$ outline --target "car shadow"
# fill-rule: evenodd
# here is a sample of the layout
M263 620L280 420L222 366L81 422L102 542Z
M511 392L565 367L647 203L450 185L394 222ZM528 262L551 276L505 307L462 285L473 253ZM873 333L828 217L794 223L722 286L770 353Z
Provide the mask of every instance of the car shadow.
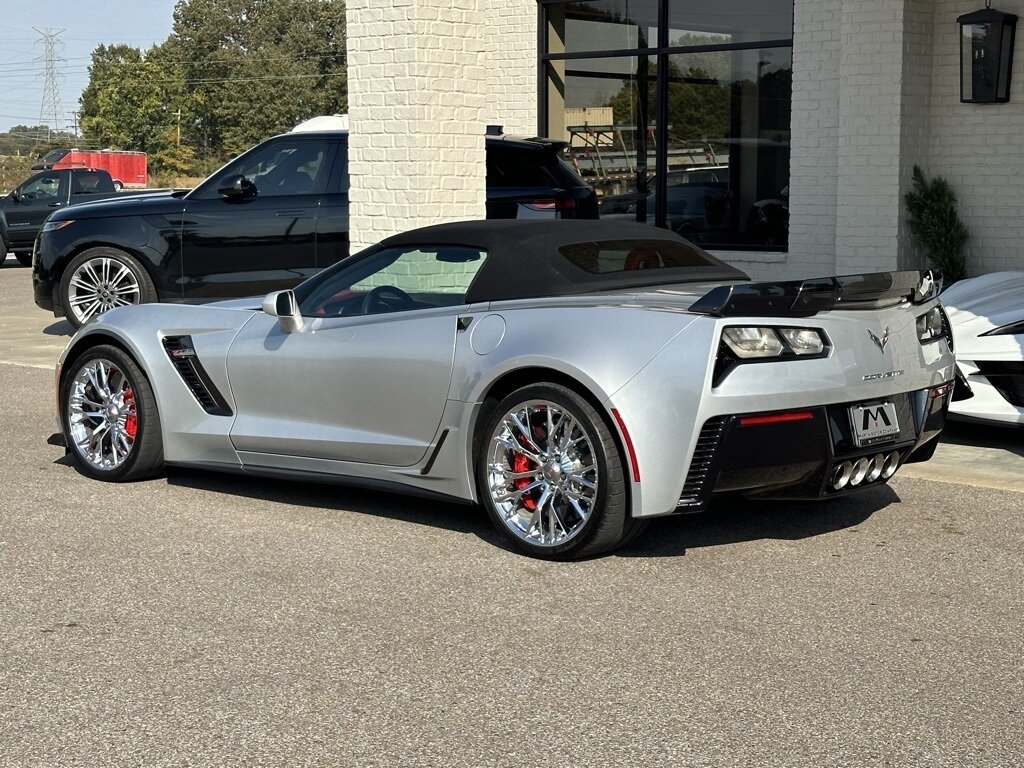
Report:
M65 318L54 322L44 328L43 333L49 336L64 336L69 337L73 335L75 330L72 326Z
M772 502L730 498L717 501L703 514L654 519L637 539L611 554L622 557L682 557L692 548L718 546L764 539L797 540L830 533L860 525L874 513L901 499L890 486L880 485L846 497L816 502ZM167 478L169 484L218 493L291 505L353 512L474 535L488 543L508 551L513 549L494 529L485 511L479 506L424 499L336 484L310 485L297 481L260 478L198 470L170 469Z
M654 519L638 538L613 554L622 557L674 557L686 555L688 549L719 546L757 540L798 540L831 533L861 524L878 511L901 499L889 485L878 485L850 495L821 501L805 502L762 501L731 497L714 501L705 513Z
M980 423L952 420L948 420L944 428L941 437L941 442L955 445L975 447L996 448L1004 450L1024 458L1024 444L1021 440L1022 428L1017 425L992 423Z
M167 484L246 498L262 500L288 505L352 512L449 530L459 533L471 533L491 543L500 544L500 540L482 509L455 501L427 499L390 492L365 489L339 483L306 483L296 480L265 478L239 474L191 469L167 468Z

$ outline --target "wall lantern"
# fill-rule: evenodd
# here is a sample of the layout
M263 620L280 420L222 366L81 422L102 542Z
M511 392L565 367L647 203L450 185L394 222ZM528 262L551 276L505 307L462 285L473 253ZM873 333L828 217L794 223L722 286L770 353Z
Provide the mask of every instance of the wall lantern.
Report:
M960 101L966 103L1000 103L1009 101L1011 69L1017 16L990 9L991 0L986 0L986 8L961 16L957 20L960 26L961 90Z

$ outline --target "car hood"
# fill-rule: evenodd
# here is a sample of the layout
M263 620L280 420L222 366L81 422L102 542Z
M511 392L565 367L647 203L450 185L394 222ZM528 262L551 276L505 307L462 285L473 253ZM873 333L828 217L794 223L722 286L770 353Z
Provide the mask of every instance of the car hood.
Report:
M939 297L947 312L957 341L969 338L1024 319L1024 271L994 273L957 282Z
M1024 334L983 335L995 329L1024 320L1024 272L1001 272L962 281L950 287L940 298L946 309L952 327L956 356L961 360L1019 361L1024 359Z
M134 195L121 195L91 202L79 203L73 206L59 210L51 216L51 220L78 219L121 216L156 215L180 212L184 207L184 201L173 192L163 192Z

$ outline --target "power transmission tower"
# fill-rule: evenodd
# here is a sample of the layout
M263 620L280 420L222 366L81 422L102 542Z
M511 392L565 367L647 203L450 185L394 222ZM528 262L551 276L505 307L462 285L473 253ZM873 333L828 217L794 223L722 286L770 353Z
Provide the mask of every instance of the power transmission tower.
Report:
M61 107L60 102L57 65L60 60L57 55L58 47L63 47L63 43L57 38L64 30L41 29L32 27L40 35L44 51L41 59L44 63L45 75L40 114L40 125L47 125L47 140L49 141L56 126L60 124Z

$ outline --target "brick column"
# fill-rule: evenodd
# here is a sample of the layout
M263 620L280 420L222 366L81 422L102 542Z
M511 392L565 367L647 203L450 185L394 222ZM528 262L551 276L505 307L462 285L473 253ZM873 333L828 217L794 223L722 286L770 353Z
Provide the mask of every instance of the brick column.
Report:
M488 4L487 25L489 29L487 37L487 124L503 125L507 134L533 136L538 131L537 52L537 26L538 10L536 0L493 0Z
M488 30L486 0L348 0L347 9L349 111L350 235L353 251L400 231L423 225L484 217L486 164L484 146L488 77L486 58Z
M792 276L831 272L844 273L896 269L920 264L907 233L903 203L913 165L927 156L929 140L930 56L932 41L930 0L797 0L795 10L792 137L790 250L785 272Z

